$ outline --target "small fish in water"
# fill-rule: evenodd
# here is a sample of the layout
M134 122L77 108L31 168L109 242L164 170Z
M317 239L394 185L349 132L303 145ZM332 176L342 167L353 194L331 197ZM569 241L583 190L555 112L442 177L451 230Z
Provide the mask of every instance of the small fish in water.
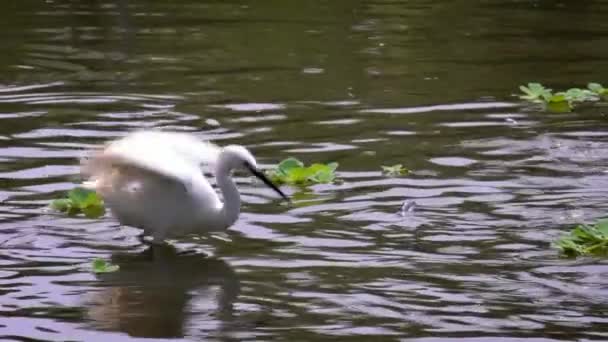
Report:
M514 119L512 118L506 118L505 121L511 124L516 125L519 123Z
M415 201L414 201L407 200L403 202L401 209L399 213L402 216L406 216L408 212L409 213L414 211L416 206L417 205Z

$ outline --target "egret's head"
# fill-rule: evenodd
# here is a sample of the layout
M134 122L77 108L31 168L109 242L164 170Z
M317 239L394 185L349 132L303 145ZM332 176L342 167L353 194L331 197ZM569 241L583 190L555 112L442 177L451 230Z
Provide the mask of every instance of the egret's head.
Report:
M238 145L229 145L223 148L223 152L221 157L230 169L243 169L246 162L256 168L257 168L257 163L254 157L245 147Z
M289 202L289 199L280 189L267 178L263 171L258 169L256 160L253 156L245 147L237 145L229 145L224 148L221 154L220 159L224 166L231 170L236 169L242 169L247 170L276 192L283 198Z

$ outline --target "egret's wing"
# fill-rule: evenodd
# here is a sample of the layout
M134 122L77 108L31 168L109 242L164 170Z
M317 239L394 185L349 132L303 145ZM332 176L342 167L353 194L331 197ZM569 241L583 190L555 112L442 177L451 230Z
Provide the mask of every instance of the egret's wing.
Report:
M213 207L217 207L218 203L209 184L201 174L188 174L184 172L183 176L173 170L170 177L156 171L149 171L145 168L129 164L124 160L108 154L102 154L93 161L98 165L93 170L90 180L84 184L101 195L105 203L121 224L147 229L148 233L162 238L171 231L188 225L187 220L192 218L192 214L200 207L194 199L197 189L209 189L203 193L210 197L208 203ZM197 180L198 187L192 187L188 182Z
M210 143L197 140L196 138L187 134L152 131L143 131L130 134L126 137L111 143L104 149L98 152L90 158L82 162L81 172L95 180L111 172L118 166L122 167L139 168L151 173L174 180L186 185L190 182L193 173L201 172L200 168L202 164L212 165L216 163L220 152L220 148Z
M81 172L90 178L84 185L93 189L99 193L121 223L146 229L157 238L162 239L169 233L168 228L175 234L180 234L180 229L188 230L192 222L193 213L204 216L216 210L221 203L209 182L202 174L201 164L215 164L221 151L217 146L197 140L196 138L185 134L148 131L134 133L113 142L96 152L89 158L82 161Z
M190 162L197 165L206 164L214 164L217 162L221 149L217 146L211 143L199 140L195 136L184 133L179 133L155 131L141 131L132 134L118 142L113 149L120 150L128 149L130 145L142 145L143 148L153 149L160 148L165 148L173 153Z

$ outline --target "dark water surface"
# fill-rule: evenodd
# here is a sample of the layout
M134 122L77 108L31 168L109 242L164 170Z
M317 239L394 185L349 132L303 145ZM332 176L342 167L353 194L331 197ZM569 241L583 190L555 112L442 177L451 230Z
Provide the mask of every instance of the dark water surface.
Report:
M130 341L148 337L186 340L283 341L345 340L362 341L571 341L608 340L608 264L604 259L561 259L551 242L577 222L594 220L608 213L608 106L600 104L584 106L569 114L549 114L521 104L512 95L520 84L537 80L556 88L583 86L590 81L608 82L608 3L604 1L469 1L365 1L92 1L3 1L0 103L0 340L41 340ZM248 146L266 167L292 155L306 161L339 161L342 184L312 186L306 191L285 187L297 202L290 208L245 175L238 178L245 202L241 219L224 235L177 241L181 255L168 248L159 250L153 261L144 257L136 228L121 228L110 215L98 220L65 217L47 210L48 203L78 183L78 160L89 148L139 127L188 131L222 145L235 143ZM97 277L89 271L90 261L97 257L114 259L121 271ZM401 163L416 172L394 179L381 175L380 166ZM405 200L416 202L415 211L398 215Z

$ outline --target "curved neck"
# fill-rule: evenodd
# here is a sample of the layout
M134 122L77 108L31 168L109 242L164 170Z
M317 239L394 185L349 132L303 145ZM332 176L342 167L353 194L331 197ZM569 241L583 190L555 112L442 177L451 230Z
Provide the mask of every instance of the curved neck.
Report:
M219 163L215 174L218 187L222 193L224 202L221 211L225 219L226 227L230 226L237 220L240 213L240 195L236 186L230 174L230 169L221 163Z

